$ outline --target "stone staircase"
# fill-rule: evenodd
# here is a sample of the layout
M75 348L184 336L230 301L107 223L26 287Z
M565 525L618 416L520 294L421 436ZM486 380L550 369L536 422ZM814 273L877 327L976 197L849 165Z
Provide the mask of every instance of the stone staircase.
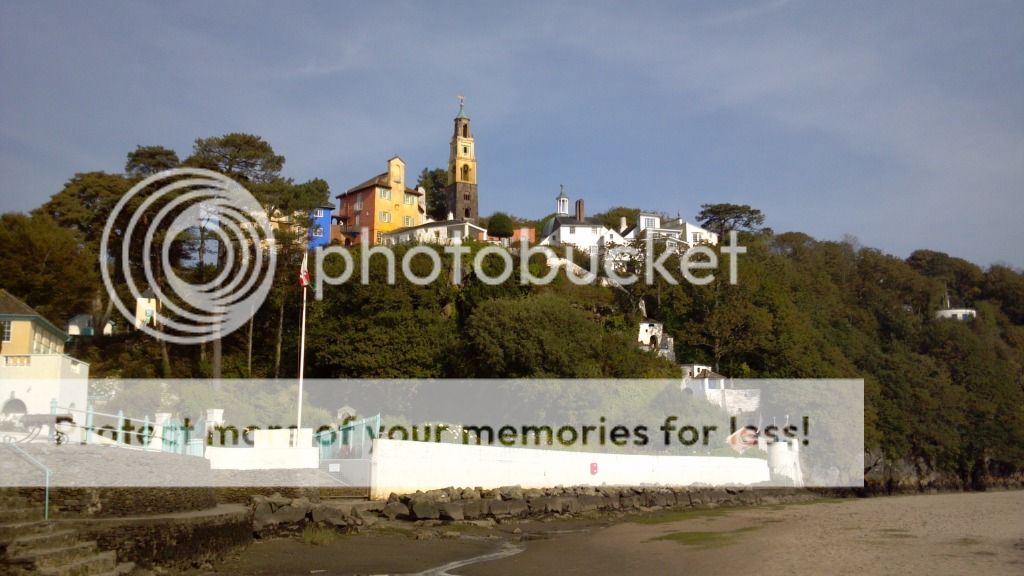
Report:
M122 576L130 573L135 567L130 563L118 564L115 551L102 552L98 550L95 541L82 541L75 529L60 527L56 523L43 521L43 509L20 496L0 495L0 573L14 575L77 576Z

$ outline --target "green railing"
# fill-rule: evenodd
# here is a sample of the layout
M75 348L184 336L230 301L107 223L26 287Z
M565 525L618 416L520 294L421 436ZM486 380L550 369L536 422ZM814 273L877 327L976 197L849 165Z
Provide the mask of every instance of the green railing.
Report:
M48 521L50 482L51 472L49 468L44 465L35 458L26 452L15 443L9 439L5 438L4 444L10 447L15 453L28 462L41 469L44 474L44 505L43 520Z
M371 451L373 439L379 435L381 415L377 415L353 421L336 429L324 430L314 435L314 443L319 449L321 461L335 459L368 459Z

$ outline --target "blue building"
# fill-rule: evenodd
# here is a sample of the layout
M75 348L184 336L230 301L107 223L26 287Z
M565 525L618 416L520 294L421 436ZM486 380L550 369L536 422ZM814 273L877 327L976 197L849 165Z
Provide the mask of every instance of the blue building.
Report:
M331 233L332 213L334 209L334 205L326 203L312 210L310 214L311 219L311 223L309 231L308 247L309 251L322 246L327 246L331 240Z

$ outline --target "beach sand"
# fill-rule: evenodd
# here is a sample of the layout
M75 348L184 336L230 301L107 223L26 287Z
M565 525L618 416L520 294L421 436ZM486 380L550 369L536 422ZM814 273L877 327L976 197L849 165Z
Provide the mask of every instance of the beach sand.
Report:
M428 574L433 576L618 574L767 574L946 575L1024 574L1024 491L968 493L833 500L797 505L659 512L634 517L564 522L526 522L484 530L469 530L460 538L417 540L395 532L377 532L343 537L327 545L315 546L292 540L274 540L254 544L233 559L213 568L218 573L247 574ZM481 558L488 554L507 555L497 559Z

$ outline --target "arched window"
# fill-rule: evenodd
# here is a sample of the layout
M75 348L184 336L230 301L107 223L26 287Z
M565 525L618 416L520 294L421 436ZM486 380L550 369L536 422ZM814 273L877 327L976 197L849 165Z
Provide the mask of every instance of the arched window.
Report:
M470 208L466 208L465 211L465 218L467 219L471 218L471 212Z
M468 181L470 177L470 169L468 165L463 165L462 168L462 178L464 181Z
M468 124L463 124L462 129L462 137L467 138L469 137L468 132Z

